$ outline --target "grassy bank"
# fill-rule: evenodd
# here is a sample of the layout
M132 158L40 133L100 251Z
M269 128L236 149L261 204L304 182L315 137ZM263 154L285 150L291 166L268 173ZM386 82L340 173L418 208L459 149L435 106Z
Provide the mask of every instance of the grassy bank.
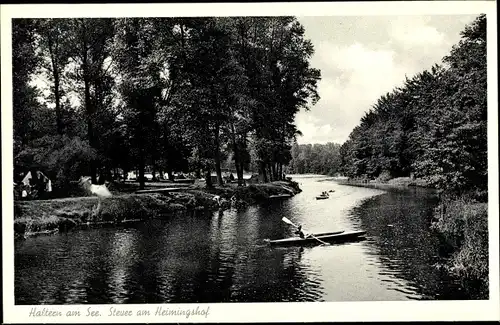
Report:
M43 233L51 233L57 231L64 231L82 226L104 224L118 224L133 220L145 220L155 218L164 218L178 212L215 211L219 209L219 204L213 199L217 195L224 199L223 210L232 206L243 206L256 203L270 199L270 195L287 194L295 194L301 191L296 182L281 181L264 184L255 184L244 187L229 186L218 186L210 189L202 188L188 188L179 192L139 194L120 192L115 189L112 196L101 200L96 197L76 197L48 200L14 201L14 229L16 236L23 237Z
M488 299L488 207L487 203L480 203L463 198L453 200L447 199L442 200L435 213L435 221L431 226L443 235L446 244L449 248L451 253L447 262L444 266L450 273L460 278L469 283L468 287L472 288L474 296L479 299Z

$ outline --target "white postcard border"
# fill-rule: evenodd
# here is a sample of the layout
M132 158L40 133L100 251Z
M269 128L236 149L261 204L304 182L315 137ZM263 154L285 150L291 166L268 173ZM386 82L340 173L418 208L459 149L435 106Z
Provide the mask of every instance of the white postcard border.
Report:
M415 321L500 320L498 253L499 249L498 176L498 119L497 34L496 1L439 1L411 2L280 3L158 4L27 5L2 5L1 14L2 120L2 190L3 297L3 314L5 323L63 323L172 322L281 322L285 321L304 322L339 321ZM147 16L151 17L164 16L265 16L288 15L302 16L381 15L433 15L474 14L487 13L488 35L488 135L489 173L490 298L486 301L421 301L399 302L329 302L307 303L238 303L188 304L92 305L38 306L14 306L14 269L12 184L9 180L13 179L12 141L13 137L12 124L11 18L76 17L94 17ZM165 317L153 315L158 306L180 310L209 308L207 317L182 315ZM45 308L64 312L79 309L81 317L32 317L28 315L33 307L39 310ZM145 309L150 310L152 316L107 316L110 307L136 312ZM101 317L85 316L89 309L102 313Z

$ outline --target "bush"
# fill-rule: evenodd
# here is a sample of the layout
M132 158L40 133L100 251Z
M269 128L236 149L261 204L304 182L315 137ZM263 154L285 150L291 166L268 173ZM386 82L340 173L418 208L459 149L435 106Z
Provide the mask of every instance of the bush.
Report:
M392 178L391 174L388 171L384 171L377 177L376 181L379 182L383 183L387 182Z
M438 219L431 226L440 232L453 249L453 254L447 266L448 270L461 278L480 282L484 293L484 288L488 288L488 216L487 203L478 203L469 199L463 198L452 200L444 200L436 210L435 218Z

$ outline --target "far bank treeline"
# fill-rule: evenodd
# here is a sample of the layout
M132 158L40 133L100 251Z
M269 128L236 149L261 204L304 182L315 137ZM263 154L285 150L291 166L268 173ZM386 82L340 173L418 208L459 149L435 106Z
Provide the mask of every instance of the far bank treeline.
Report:
M332 142L324 144L302 144L294 143L292 146L291 153L292 159L287 167L287 172L295 174L319 174L335 176L340 173L341 169L340 145Z
M450 54L443 58L442 65L435 65L429 70L420 73L411 78L407 78L403 86L381 97L373 107L363 118L340 149L341 170L347 177L375 179L412 176L425 179L432 185L454 196L466 195L480 201L487 200L488 181L487 144L487 90L486 15L481 15L461 32L462 39L451 50Z
M304 29L294 17L237 17L233 18L133 18L107 19L13 19L13 84L14 160L16 173L31 168L39 168L54 179L54 187L59 188L82 175L90 175L94 184L99 177L110 178L112 171L120 169L124 172L138 170L142 188L145 170L151 168L154 174L177 171L194 172L200 177L205 177L210 186L210 172L217 172L218 182L222 183L221 165L229 159L233 160L239 183L243 177L243 170L256 169L265 181L282 179L284 167L291 159L291 148L298 131L294 121L296 113L320 100L316 90L321 72L308 64L314 50L311 42L304 38ZM45 85L46 91L41 91L37 84Z

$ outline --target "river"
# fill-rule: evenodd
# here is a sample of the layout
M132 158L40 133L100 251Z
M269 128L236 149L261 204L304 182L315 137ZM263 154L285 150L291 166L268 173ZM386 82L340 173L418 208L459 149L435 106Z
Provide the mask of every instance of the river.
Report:
M176 216L166 220L154 220L125 227L82 230L55 235L15 241L15 304L66 304L226 302L345 301L388 301L438 299L470 299L465 290L455 281L433 265L438 262L441 249L438 236L429 230L429 214L437 202L431 191L415 188L392 190L341 185L324 177L295 176L304 192L289 199L280 199L239 211L231 210L220 216ZM294 229L281 221L282 216L301 224L309 233L342 230L363 230L367 232L366 240L338 245L282 248L270 247L266 240L292 236ZM315 200L316 194L334 189L328 200Z

